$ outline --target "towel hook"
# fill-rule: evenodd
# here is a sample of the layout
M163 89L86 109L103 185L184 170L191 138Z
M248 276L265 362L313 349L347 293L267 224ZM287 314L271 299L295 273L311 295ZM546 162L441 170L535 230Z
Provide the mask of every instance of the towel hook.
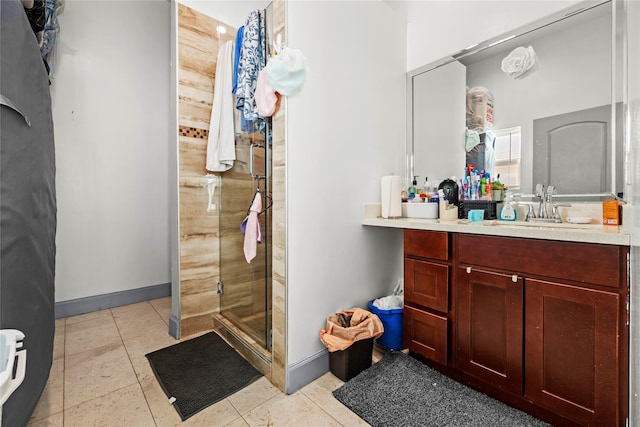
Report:
M257 188L252 199L246 214L247 217L251 211L251 207L253 206L253 200L254 202L256 196L260 195L262 197L267 200L267 205L263 210L258 213L258 215L260 215L264 213L271 208L273 204L273 200L271 196L267 194L262 195L262 194L259 188Z

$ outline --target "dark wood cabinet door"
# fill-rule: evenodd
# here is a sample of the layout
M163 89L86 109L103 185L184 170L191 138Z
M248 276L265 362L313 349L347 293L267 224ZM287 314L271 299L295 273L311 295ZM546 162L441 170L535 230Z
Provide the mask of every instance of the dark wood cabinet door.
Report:
M457 368L500 389L519 395L523 393L523 279L518 276L482 271L461 266L457 272Z
M405 305L403 314L404 344L405 347L419 354L443 365L447 365L447 318L410 307Z
M620 426L618 409L619 391L618 387L619 357L619 295L612 293L544 281L527 279L525 284L526 290L525 346L526 350L525 374L526 378L525 397L543 407L585 426Z
M405 301L412 304L417 304L444 313L448 312L449 298L449 266L441 264L404 258L404 283Z

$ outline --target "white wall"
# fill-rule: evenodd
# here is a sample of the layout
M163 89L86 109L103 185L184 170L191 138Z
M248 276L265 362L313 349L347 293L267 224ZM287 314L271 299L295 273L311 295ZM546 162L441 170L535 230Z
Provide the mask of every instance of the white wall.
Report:
M479 43L540 18L545 17L583 0L562 0L558 1L542 0L514 0L480 1L459 0L437 1L420 0L403 2L408 17L407 34L407 70L411 70L457 52L475 43Z
M288 99L288 113L286 153L287 159L287 341L289 366L324 349L318 334L327 316L341 309L356 306L366 307L367 301L389 293L402 273L402 233L398 230L385 230L361 225L363 203L380 202L380 177L391 173L402 174L404 165L405 123L405 78L406 66L405 25L384 2L376 1L291 1L288 5L288 34L286 44L303 52L308 61L308 74L301 92Z
M169 137L169 90L170 4L165 1L67 1L63 12L59 16L60 30L51 86L56 150L58 216L56 278L56 302L170 282L169 209L168 195L169 175L169 150L174 148Z

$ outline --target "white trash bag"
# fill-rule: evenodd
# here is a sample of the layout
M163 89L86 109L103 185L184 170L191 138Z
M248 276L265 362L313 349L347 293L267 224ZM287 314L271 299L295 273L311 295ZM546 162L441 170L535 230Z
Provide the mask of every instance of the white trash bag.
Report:
M397 281L395 286L391 295L375 299L372 304L374 306L379 309L384 310L388 310L392 309L403 308L404 304L404 286L403 279L399 278Z

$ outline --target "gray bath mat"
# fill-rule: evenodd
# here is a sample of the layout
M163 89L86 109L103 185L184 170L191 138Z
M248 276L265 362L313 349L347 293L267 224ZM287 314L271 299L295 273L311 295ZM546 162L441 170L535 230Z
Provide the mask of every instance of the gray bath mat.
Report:
M263 375L251 365L219 336L211 332L199 337L152 352L146 355L157 379L183 421L204 409L240 390Z
M333 392L337 399L355 413L374 427L390 426L459 427L508 427L540 427L549 425L525 413L513 408L457 382L401 352L390 351L385 354L383 359L358 375Z

